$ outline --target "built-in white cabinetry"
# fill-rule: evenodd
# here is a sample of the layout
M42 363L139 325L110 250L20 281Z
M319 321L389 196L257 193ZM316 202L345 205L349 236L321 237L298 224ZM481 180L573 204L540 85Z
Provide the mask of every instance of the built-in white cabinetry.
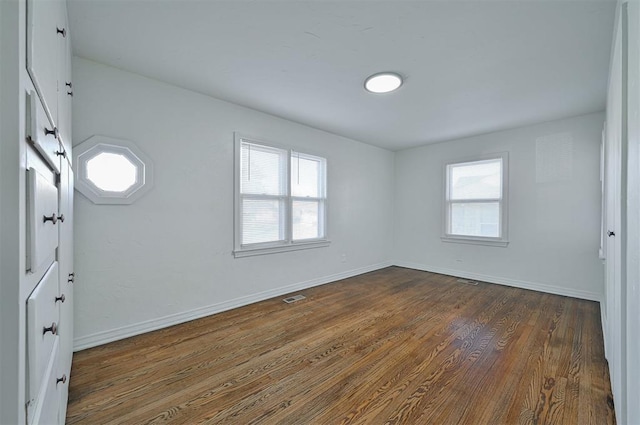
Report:
M58 417L58 403L52 406L51 400L60 396L48 394L51 387L56 395L55 387L51 383L56 379L55 375L58 371L57 356L59 349L59 323L60 315L59 304L60 300L59 287L58 263L54 262L49 268L45 275L27 300L27 376L28 408L31 412L32 423L43 423Z
M25 282L27 289L25 327L26 354L25 389L26 424L64 424L65 420L73 349L73 289L75 278L73 267L73 174L71 166L71 103L73 96L73 83L71 77L71 51L66 4L65 0L26 0L26 71L32 84L25 88L25 112L26 174L25 179L26 219Z
M60 214L66 217L65 221L59 228L59 247L58 251L59 271L60 310L59 329L60 344L58 364L58 376L64 378L70 377L73 351L73 323L74 285L75 277L73 259L73 230L71 224L73 220L73 189L74 175L70 164L66 164L61 169L59 184L59 208ZM66 416L66 409L68 398L68 389L69 381L65 380L59 384L60 388L60 419L59 423L63 424Z
M27 70L36 89L40 96L47 114L51 120L55 121L58 112L57 107L58 77L57 69L59 61L59 37L66 36L66 29L60 23L61 14L60 10L65 4L60 0L27 0Z
M71 162L72 158L71 153L72 130L71 117L71 103L73 95L73 84L71 78L72 51L70 42L71 38L68 29L68 18L66 6L59 9L61 15L59 19L60 24L65 30L64 37L58 37L59 46L58 47L58 89L57 100L58 104L57 125L59 129L61 141L65 157Z
M71 145L71 97L73 97L71 75L71 48L66 5L65 0L27 0L27 70L42 104L43 109L53 126L50 130L55 132L56 136L60 135L60 139L63 145L61 155L69 157Z
M61 157L65 154L60 146L59 136L59 132L46 115L42 104L34 90L26 95L27 103L27 111L26 115L27 121L27 139L32 143L34 148L42 155L44 159L54 171L60 172Z
M58 188L44 176L31 167L27 172L27 231L28 237L27 266L29 270L38 270L46 261L50 261L54 256L58 245L59 235L58 227L65 218L58 215Z

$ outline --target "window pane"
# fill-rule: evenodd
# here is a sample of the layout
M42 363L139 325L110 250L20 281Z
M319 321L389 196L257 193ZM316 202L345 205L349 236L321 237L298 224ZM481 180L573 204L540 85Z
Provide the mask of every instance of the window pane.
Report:
M283 220L285 210L284 201L280 200L248 199L244 198L242 202L242 244L248 244L280 241L284 240L284 231Z
M104 191L117 192L124 192L137 182L137 166L132 163L128 158L121 154L102 152L86 162L86 167L87 179L100 189Z
M450 234L457 235L492 237L500 237L500 202L493 202L489 203L451 203L451 227Z
M293 240L312 239L324 236L321 227L322 220L321 217L321 210L323 203L316 201L293 201L292 206L292 214L293 236Z
M501 198L501 185L502 181L501 177L502 159L495 159L495 160L472 162L460 164L449 165L450 177L450 199L455 200L482 199L497 199Z
M286 171L287 151L254 144L241 143L241 194L250 194L286 195Z
M291 159L291 179L292 195L302 197L324 197L323 188L324 184L322 168L323 164L321 159L310 158L302 155L296 152L292 152Z

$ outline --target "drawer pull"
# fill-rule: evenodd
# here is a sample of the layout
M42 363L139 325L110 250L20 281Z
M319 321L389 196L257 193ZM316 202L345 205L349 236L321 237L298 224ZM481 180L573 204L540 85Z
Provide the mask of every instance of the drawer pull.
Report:
M57 139L59 135L59 131L57 127L55 127L51 130L45 127L45 129L44 127L45 136L49 135L53 135Z
M57 335L58 331L58 328L56 323L54 321L50 327L43 327L43 335L47 333L47 332L51 332L53 335Z
M72 82L66 82L65 85L71 89L72 87Z
M57 213L53 213L52 216L48 217L49 216L43 216L43 222L51 221L54 225L56 224L59 219L59 217L55 214ZM62 221L64 221L63 216L61 216Z
M68 95L72 97L73 97L73 91L68 91L67 94Z
M59 29L61 28L56 28L58 34L60 34L64 37L66 37L66 30L65 28Z
M56 385L61 382L64 384L64 382L65 384L67 379L66 374L62 374L64 375L60 378L57 378L56 381Z
M63 294L62 293L60 297L56 297L55 300L56 304L59 301L63 303L65 302L65 295Z
M67 157L66 150L61 150L63 151L57 151L54 153L58 156L63 156L61 157L65 158Z

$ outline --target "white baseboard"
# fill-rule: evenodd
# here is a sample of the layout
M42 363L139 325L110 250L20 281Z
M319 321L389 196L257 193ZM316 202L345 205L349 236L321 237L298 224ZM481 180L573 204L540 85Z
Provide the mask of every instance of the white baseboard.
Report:
M392 262L384 262L331 275L289 285L211 305L154 319L80 337L74 339L74 351L78 351L141 334L175 325L254 303L293 292L302 290L366 273L391 266Z
M409 262L400 261L396 261L392 263L397 266L464 278L497 284L547 293L600 302L602 299L602 294L578 289L574 289L541 283L493 276L476 273L444 268Z

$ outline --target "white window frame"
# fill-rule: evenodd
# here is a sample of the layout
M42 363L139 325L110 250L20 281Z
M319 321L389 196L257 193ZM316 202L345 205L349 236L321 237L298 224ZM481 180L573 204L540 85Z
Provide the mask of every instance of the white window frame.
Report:
M234 248L233 255L237 258L322 247L328 246L330 242L328 235L328 190L327 161L325 157L308 153L299 152L299 150L264 141L263 139L243 135L238 133L234 133ZM242 220L241 201L243 196L241 192L241 143L249 143L271 148L287 151L286 191L285 195L248 195L253 199L285 199L286 211L283 219L285 232L284 241L247 244L242 245ZM291 163L293 154L301 158L318 159L322 160L323 166L321 172L324 179L324 197L304 197L292 196L291 183ZM320 213L319 224L324 231L324 236L319 238L299 240L294 241L292 237L293 228L292 221L292 208L293 202L298 200L311 200L323 202L324 208Z
M448 242L504 247L509 244L508 233L508 169L508 152L497 153L466 158L453 161L446 162L443 167L444 182L443 211L443 232L441 238L442 242ZM500 198L492 199L472 199L461 201L450 201L450 166L469 164L478 162L491 161L497 159L502 159L502 193ZM500 232L500 237L488 237L450 234L451 222L451 205L457 202L471 203L476 202L499 202L500 206L500 222L499 226Z
M154 180L153 163L150 158L141 151L133 142L99 135L95 135L75 146L73 152L73 163L75 167L75 188L86 197L96 204L132 204L145 194L152 189ZM102 153L120 154L134 165L136 169L136 180L134 184L124 191L108 191L101 188L87 177L87 165L89 161Z

